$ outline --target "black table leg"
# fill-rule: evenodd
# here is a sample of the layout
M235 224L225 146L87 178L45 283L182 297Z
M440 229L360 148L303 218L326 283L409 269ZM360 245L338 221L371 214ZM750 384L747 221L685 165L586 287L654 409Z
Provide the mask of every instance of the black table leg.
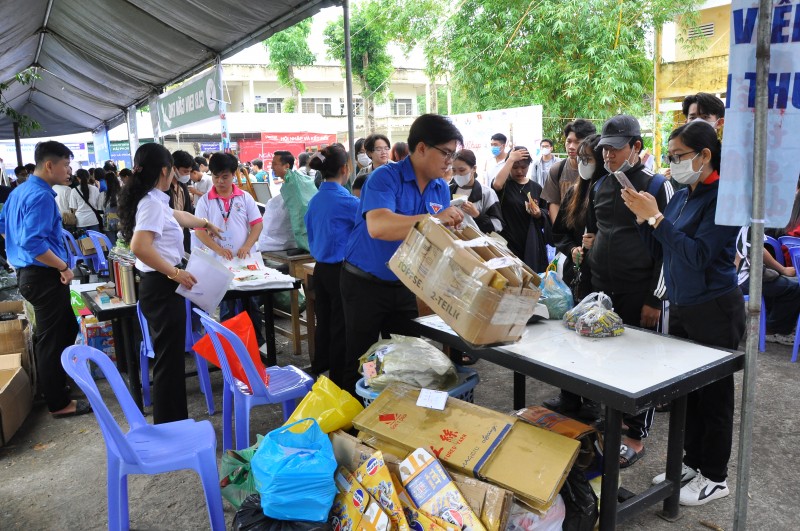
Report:
M673 522L679 518L679 497L681 485L680 479L681 475L686 415L687 396L683 395L671 402L668 438L666 472L666 481L671 482L673 486L672 495L664 501L661 517Z
M514 371L513 380L513 404L514 409L518 410L526 407L525 400L526 402L526 375Z
M132 326L132 318L122 318L120 321L120 327L122 334L122 341L124 345L128 375L129 389L134 402L141 411L143 411L142 388L140 373L139 349L136 349L134 343L134 334Z
M600 521L600 531L612 530L616 527L619 483L619 453L622 435L621 431L622 415L619 411L606 406L606 413L603 455L604 461L601 488Z
M273 306L273 297L271 292L264 292L261 297L261 302L264 308L264 338L266 342L267 353L266 364L269 367L277 365L277 352L274 317Z

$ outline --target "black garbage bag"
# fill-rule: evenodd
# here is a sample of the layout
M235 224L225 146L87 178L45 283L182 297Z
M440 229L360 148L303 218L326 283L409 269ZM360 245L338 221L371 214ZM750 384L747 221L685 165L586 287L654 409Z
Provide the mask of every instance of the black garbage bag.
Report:
M286 521L272 519L264 514L261 505L261 498L259 494L254 494L247 497L235 514L232 525L232 531L333 531L328 522Z
M599 514L596 496L583 471L573 468L570 472L566 481L560 492L565 504L566 514L562 529L566 531L593 531Z

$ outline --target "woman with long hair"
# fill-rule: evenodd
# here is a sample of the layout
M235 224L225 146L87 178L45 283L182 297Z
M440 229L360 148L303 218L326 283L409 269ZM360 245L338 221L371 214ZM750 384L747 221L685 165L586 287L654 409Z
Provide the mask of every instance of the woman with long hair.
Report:
M667 296L670 302L669 334L714 347L736 350L745 331L745 306L734 263L738 228L715 224L719 189L721 145L713 126L697 119L671 132L668 143L671 179L688 187L677 191L662 213L654 197L647 192L622 189L624 204L635 214L641 236L655 258L662 257ZM730 494L726 481L733 436L734 394L734 377L730 375L689 394L687 400L682 481L691 480L680 489L680 504L693 506L701 505ZM665 474L654 477L653 483L664 482Z
M602 161L602 148L597 148L601 135L594 134L585 138L579 146L577 151L579 179L567 190L562 198L562 206L559 210L553 223L552 232L555 248L566 256L563 269L563 281L571 287L576 303L592 292L591 277L588 261L584 260L585 256L590 250L594 235L586 233L586 226L590 192L599 178L606 174ZM577 417L584 421L591 422L599 420L600 411L598 403L562 389L559 395L544 401L545 406L560 413Z
M179 284L190 290L198 282L194 276L181 268L184 251L182 228L204 228L218 237L219 229L205 220L183 211L175 211L169 207L169 197L166 193L172 181L173 158L165 147L155 142L141 145L135 154L133 174L120 194L118 211L122 236L136 256L136 266L141 279L139 290L140 307L150 326L155 359L153 370L153 423L164 423L188 418L185 378L185 346L186 314L184 299L175 292Z
M101 226L102 218L99 212L99 197L100 193L97 187L91 184L91 178L87 170L83 169L78 169L76 175L79 181L79 185L70 192L69 207L76 216L77 220L77 227L84 230L90 230L99 231Z
M305 218L311 255L317 260L314 272L314 287L317 323L316 334L316 350L311 371L317 375L329 369L329 378L339 386L345 386L344 373L346 352L345 325L340 288L340 275L348 240L355 224L360 201L344 188L350 174L350 159L343 145L335 143L317 152L309 159L309 167L317 171L323 180L317 193L310 201Z
M473 151L467 149L463 149L457 153L452 165L453 179L450 183L450 190L453 197L465 196L467 200L459 207L473 219L480 230L485 233L495 232L500 233L503 229L503 219L498 198L496 192L488 186L481 184L477 179L477 166L476 157Z

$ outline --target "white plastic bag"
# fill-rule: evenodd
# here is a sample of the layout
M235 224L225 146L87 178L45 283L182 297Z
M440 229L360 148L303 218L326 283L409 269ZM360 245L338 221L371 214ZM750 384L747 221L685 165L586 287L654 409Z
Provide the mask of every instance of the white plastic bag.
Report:
M457 384L458 376L454 365L444 353L423 339L398 335L392 335L391 339L378 341L361 357L360 362L366 385L381 392L391 382L401 382L415 387L442 390L448 390Z
M566 326L571 329L575 329L575 325L580 317L591 309L596 307L600 307L609 310L613 310L612 302L609 296L602 292L592 292L573 308L564 314L563 319Z
M561 531L566 515L566 508L563 499L559 493L555 502L545 514L541 516L529 510L518 502L514 503L509 517L505 531Z
M258 241L259 251L275 251L298 248L293 233L288 211L285 207L283 198L279 193L267 202L263 218L263 228Z

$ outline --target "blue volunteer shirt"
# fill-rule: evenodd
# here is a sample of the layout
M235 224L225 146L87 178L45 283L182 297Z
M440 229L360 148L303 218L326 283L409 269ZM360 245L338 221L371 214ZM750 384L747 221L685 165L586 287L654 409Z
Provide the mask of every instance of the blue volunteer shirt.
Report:
M9 263L16 268L31 266L49 267L34 258L50 250L66 262L67 254L62 238L62 219L55 200L56 194L48 184L38 176L31 175L28 180L11 193L0 214L0 233L5 234L7 255Z
M387 265L390 258L399 247L403 240L385 241L372 238L367 231L366 213L372 210L385 208L395 213L407 216L415 216L425 214L435 215L450 206L450 189L443 179L436 179L428 183L423 192L419 190L410 157L406 157L401 162L384 164L373 172L362 188L360 211L355 228L348 242L345 259L349 263L381 279L388 281L397 281L398 277L390 271Z
M344 258L348 239L354 228L360 201L337 182L321 182L318 193L313 196L309 203L308 210L304 218L307 230L311 255L319 262L332 264L342 262Z

